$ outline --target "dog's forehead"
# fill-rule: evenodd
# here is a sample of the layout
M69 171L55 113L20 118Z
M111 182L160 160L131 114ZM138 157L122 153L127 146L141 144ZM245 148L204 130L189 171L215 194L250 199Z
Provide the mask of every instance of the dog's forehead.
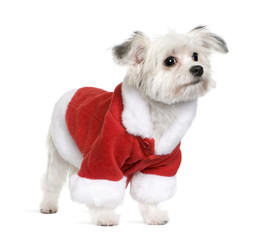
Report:
M177 34L173 32L171 32L167 34L156 39L152 42L152 46L154 50L160 53L162 52L166 53L165 52L171 53L170 52L180 52L194 48L194 42L193 42L191 37L185 34Z

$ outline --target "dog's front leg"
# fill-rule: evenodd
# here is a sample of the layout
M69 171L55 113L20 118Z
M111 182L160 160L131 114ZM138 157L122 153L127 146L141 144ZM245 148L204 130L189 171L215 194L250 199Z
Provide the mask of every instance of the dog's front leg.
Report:
M167 224L169 220L168 213L169 212L159 209L158 204L140 203L140 207L143 218L145 222L146 223L150 225L162 225Z
M115 212L115 208L103 207L97 207L89 206L93 223L97 225L104 226L114 226L119 224L120 215Z
M176 188L176 176L170 177L165 177L152 174L146 174L138 172L132 176L130 190L131 195L134 199L140 203L141 212L144 220L147 224L154 225L161 225L166 224L169 220L167 212L159 209L158 204L169 199L174 195Z

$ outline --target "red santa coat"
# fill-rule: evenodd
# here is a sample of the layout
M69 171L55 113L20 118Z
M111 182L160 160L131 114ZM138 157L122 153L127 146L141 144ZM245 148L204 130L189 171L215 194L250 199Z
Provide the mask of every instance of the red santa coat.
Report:
M172 177L176 174L181 162L180 142L169 154L159 155L155 155L155 140L151 138L136 136L128 132L123 123L123 101L121 89L123 84L119 84L116 88L114 92L107 92L100 89L88 87L79 89L75 94L69 104L66 113L66 122L69 131L76 144L83 156L83 161L77 176L81 178L96 180L106 180L118 182L125 177L127 177L126 186L135 173L139 172L143 174L151 174L166 177Z

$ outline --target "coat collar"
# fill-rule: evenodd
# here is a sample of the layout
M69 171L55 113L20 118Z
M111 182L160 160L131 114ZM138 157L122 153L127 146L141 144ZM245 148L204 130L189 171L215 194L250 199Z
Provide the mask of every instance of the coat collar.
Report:
M151 138L152 133L153 125L150 118L150 114L146 99L142 96L136 88L131 86L124 82L122 84L122 95L123 103L122 122L128 133L145 138Z
M145 97L141 95L139 91L136 88L129 85L124 81L122 84L122 98L123 102L122 123L123 125L130 134L144 138L152 138L153 126L151 120L149 106L147 101ZM177 118L167 131L163 135L160 140L155 142L155 151L156 155L165 155L171 153L180 142L182 138L185 134L192 122L196 114L197 104L197 99L194 100L180 103L179 104L177 109L179 114Z

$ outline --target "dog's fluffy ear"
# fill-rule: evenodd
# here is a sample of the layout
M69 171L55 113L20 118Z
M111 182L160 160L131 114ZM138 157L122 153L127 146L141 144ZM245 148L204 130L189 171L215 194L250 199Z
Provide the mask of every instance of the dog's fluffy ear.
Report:
M146 35L141 32L134 32L130 39L123 43L112 48L114 58L117 62L118 63L124 65L134 65L139 64L143 61L148 47L150 43L149 39Z
M203 47L213 51L213 50L222 53L228 53L228 48L226 43L222 38L217 35L210 32L208 30L206 26L198 26L190 31L188 34L196 38L201 41L202 41L202 45Z

